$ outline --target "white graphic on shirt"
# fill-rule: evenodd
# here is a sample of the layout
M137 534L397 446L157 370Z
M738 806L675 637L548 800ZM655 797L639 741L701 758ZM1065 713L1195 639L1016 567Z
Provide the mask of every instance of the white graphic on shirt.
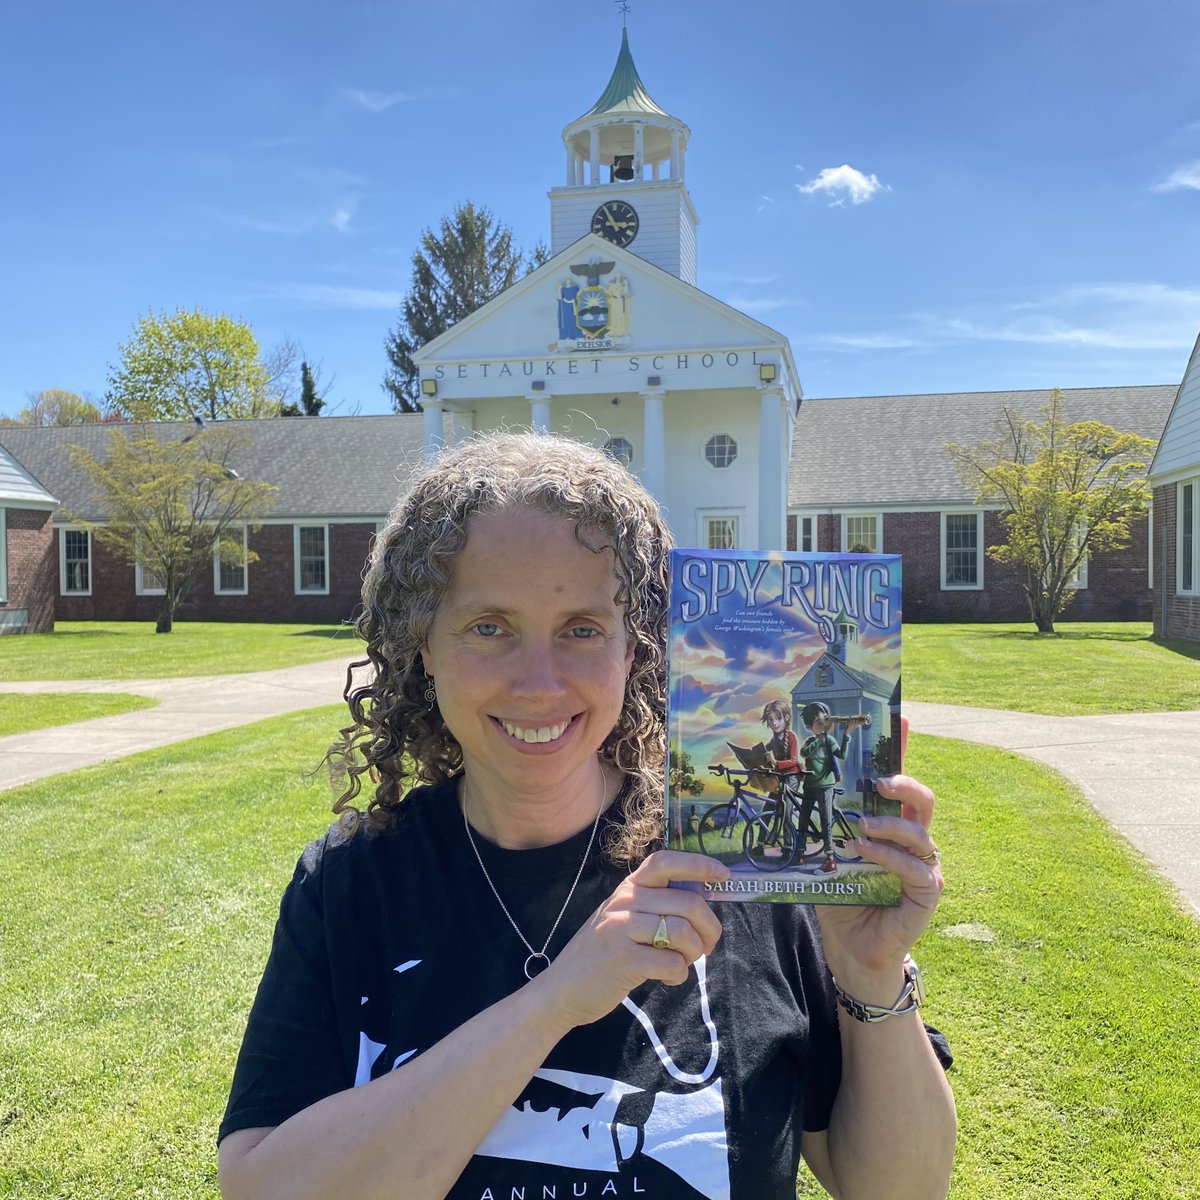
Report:
M636 1124L621 1121L618 1110L625 1099L645 1093L643 1088L604 1076L542 1067L478 1147L480 1155L612 1173L637 1153L668 1167L708 1200L727 1200L729 1195L728 1146L721 1081L712 1079L718 1063L719 1045L708 1002L705 957L695 963L699 994L700 1021L710 1047L709 1061L701 1073L682 1072L669 1053L648 1014L628 997L623 1003L644 1029L666 1074L677 1083L708 1086L684 1092L663 1089L654 1093L648 1117Z
M479 1145L477 1155L549 1166L613 1174L639 1154L670 1170L708 1200L728 1200L730 1187L723 1090L717 1072L720 1044L709 1006L705 957L694 963L697 988L681 1000L680 1010L697 1017L682 1038L693 1054L697 1046L709 1045L708 1061L699 1073L681 1070L647 1012L628 996L622 1003L648 1036L662 1083L649 1088L590 1072L542 1067ZM360 1030L355 1087L369 1082L387 1046ZM397 1055L390 1069L394 1069L418 1053L414 1048ZM420 960L412 960L393 969L399 973L420 964Z
M393 968L396 973L402 973L413 967L420 965L422 960L409 960Z

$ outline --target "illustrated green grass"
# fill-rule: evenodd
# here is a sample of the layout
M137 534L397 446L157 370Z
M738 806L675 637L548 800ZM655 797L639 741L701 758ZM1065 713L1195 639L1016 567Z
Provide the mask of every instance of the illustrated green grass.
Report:
M97 718L154 706L157 702L151 698L119 693L89 694L25 694L0 692L0 738L33 730Z
M1040 635L1028 624L906 624L903 633L903 699L1055 715L1200 710L1200 643L1152 641L1150 623L1061 623L1055 635Z
M0 637L0 681L127 679L220 675L268 670L357 654L362 645L350 626L337 625L200 622L177 622L170 634L154 634L154 622L58 621L53 633Z
M329 788L308 778L342 718L337 707L278 718L0 794L0 859L7 869L0 932L0 1195L18 1200L127 1200L150 1197L217 1199L214 1139L245 1018L266 955L277 903L301 847L328 826ZM959 1101L961 1130L953 1200L1178 1200L1195 1195L1200 1146L1200 929L1153 874L1065 783L1049 771L1002 752L914 735L907 766L939 793L936 833L944 853L948 888L932 928L916 949L931 990L924 1017L948 1034L957 1060L951 1076ZM820 1195L802 1174L801 1195Z

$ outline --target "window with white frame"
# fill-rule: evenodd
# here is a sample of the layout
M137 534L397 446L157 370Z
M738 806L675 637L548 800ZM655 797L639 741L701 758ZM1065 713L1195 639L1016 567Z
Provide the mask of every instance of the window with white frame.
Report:
M1070 589L1081 590L1086 589L1088 585L1088 557L1085 551L1072 574L1065 580L1065 586ZM1074 544L1071 549L1073 554L1077 550L1085 535L1085 529L1081 527L1074 530Z
M214 544L213 557L214 585L214 595L246 595L248 590L247 559L247 530L245 526L234 526L225 528L223 539L227 545L231 543L236 547L240 546L235 558L222 558L219 544Z
M801 552L809 553L816 550L816 517L802 515L797 517L796 542L796 549Z
M8 596L7 541L7 509L0 505L0 602L7 602Z
M86 530L67 527L61 530L59 542L60 566L60 595L91 595L92 588L91 565L91 533Z
M736 440L730 435L723 433L718 433L709 438L705 445L704 452L706 461L714 468L723 469L729 467L737 458L738 448Z
M851 515L847 514L842 517L842 552L854 551L872 553L878 553L880 549L880 541L879 532L881 521L879 514L861 514Z
M707 515L703 518L704 546L709 549L728 550L737 548L738 530L738 518L734 515Z
M328 548L327 525L302 526L296 525L294 529L295 593L328 594Z
M142 545L139 537L135 565L135 595L165 595L165 584L155 571L143 561Z
M941 513L941 551L942 573L941 586L943 590L980 590L983 586L982 511L960 512L945 512Z
M626 438L622 436L617 436L607 440L604 445L604 452L609 456L627 468L632 466L634 455L634 449L632 443Z
M1179 594L1192 595L1200 594L1200 573L1197 568L1200 549L1200 478L1181 481L1177 486L1176 537L1176 589Z

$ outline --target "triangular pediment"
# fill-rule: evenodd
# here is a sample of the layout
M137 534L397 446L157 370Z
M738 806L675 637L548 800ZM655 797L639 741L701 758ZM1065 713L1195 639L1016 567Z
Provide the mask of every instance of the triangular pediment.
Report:
M582 352L646 354L708 351L719 347L788 350L783 335L632 253L589 233L415 353L413 359L420 369L442 364L578 355Z

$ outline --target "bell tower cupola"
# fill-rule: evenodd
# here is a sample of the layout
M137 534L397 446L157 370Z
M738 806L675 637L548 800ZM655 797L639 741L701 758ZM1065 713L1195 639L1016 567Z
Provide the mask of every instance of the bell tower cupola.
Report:
M594 106L562 130L566 156L566 185L551 189L552 253L557 253L591 231L693 284L696 279L696 214L685 185L685 161L690 132L687 125L661 108L651 97L639 75L630 50L627 30L623 30L620 50L610 80Z

